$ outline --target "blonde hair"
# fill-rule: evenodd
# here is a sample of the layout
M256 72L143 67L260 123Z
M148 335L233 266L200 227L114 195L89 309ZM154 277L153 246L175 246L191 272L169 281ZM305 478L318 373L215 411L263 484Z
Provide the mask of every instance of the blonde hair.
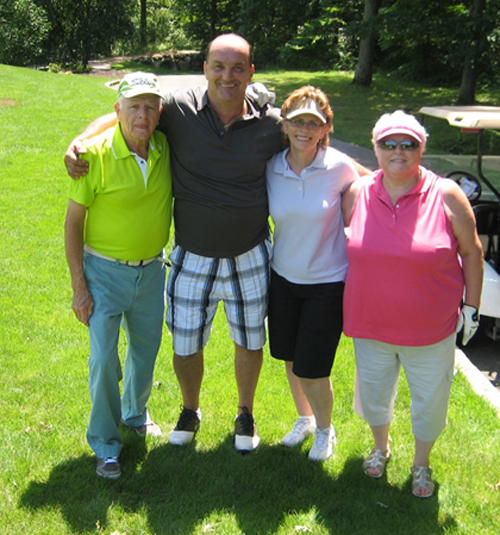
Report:
M325 118L327 127L324 135L318 144L325 148L329 146L329 133L333 131L333 112L330 106L329 99L323 91L310 85L306 85L292 92L290 96L286 99L281 108L282 121L286 118L289 113L298 108L308 99L314 100L321 112ZM285 147L289 146L289 140L284 137L284 143Z

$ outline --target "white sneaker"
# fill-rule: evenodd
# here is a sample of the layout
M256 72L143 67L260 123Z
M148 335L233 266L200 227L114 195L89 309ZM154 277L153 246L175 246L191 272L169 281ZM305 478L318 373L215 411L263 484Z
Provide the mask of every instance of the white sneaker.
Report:
M316 429L315 418L313 417L299 417L299 419L294 422L294 426L292 430L282 439L281 444L287 447L293 447L297 445L302 443L306 438L308 436L315 433Z
M333 452L333 448L336 444L336 436L334 427L331 424L330 428L317 428L316 430L314 442L308 456L310 460L319 461L323 461L329 458Z

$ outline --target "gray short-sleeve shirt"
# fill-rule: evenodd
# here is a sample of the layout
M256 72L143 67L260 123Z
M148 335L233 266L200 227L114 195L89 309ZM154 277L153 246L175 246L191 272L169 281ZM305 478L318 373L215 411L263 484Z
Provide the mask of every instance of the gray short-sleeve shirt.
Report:
M226 129L209 103L206 89L199 88L188 91L177 91L165 97L159 127L167 136L170 146L174 199L175 242L190 252L209 257L234 257L248 251L264 240L269 235L268 220L268 208L265 173L267 161L282 148L279 110L269 107L261 110L248 98L248 113L235 121Z

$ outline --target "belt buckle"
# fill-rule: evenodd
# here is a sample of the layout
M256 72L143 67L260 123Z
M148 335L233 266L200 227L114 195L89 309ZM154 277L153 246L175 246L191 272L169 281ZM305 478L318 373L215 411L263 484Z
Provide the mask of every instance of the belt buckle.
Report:
M141 267L148 264L145 263L151 263L153 259L151 259L143 260L145 259L138 261L125 261L124 264L131 267ZM146 261L150 260L149 261L149 262Z

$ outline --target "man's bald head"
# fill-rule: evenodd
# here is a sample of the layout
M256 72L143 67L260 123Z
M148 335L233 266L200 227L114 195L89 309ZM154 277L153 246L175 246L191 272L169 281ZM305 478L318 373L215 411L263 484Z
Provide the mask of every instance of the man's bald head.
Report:
M248 64L251 66L253 63L253 47L247 40L242 37L238 35L233 33L223 34L217 37L210 42L207 47L206 52L206 60L208 63L210 52L214 49L222 47L225 48L232 48L236 49L240 51L245 51L248 58Z

